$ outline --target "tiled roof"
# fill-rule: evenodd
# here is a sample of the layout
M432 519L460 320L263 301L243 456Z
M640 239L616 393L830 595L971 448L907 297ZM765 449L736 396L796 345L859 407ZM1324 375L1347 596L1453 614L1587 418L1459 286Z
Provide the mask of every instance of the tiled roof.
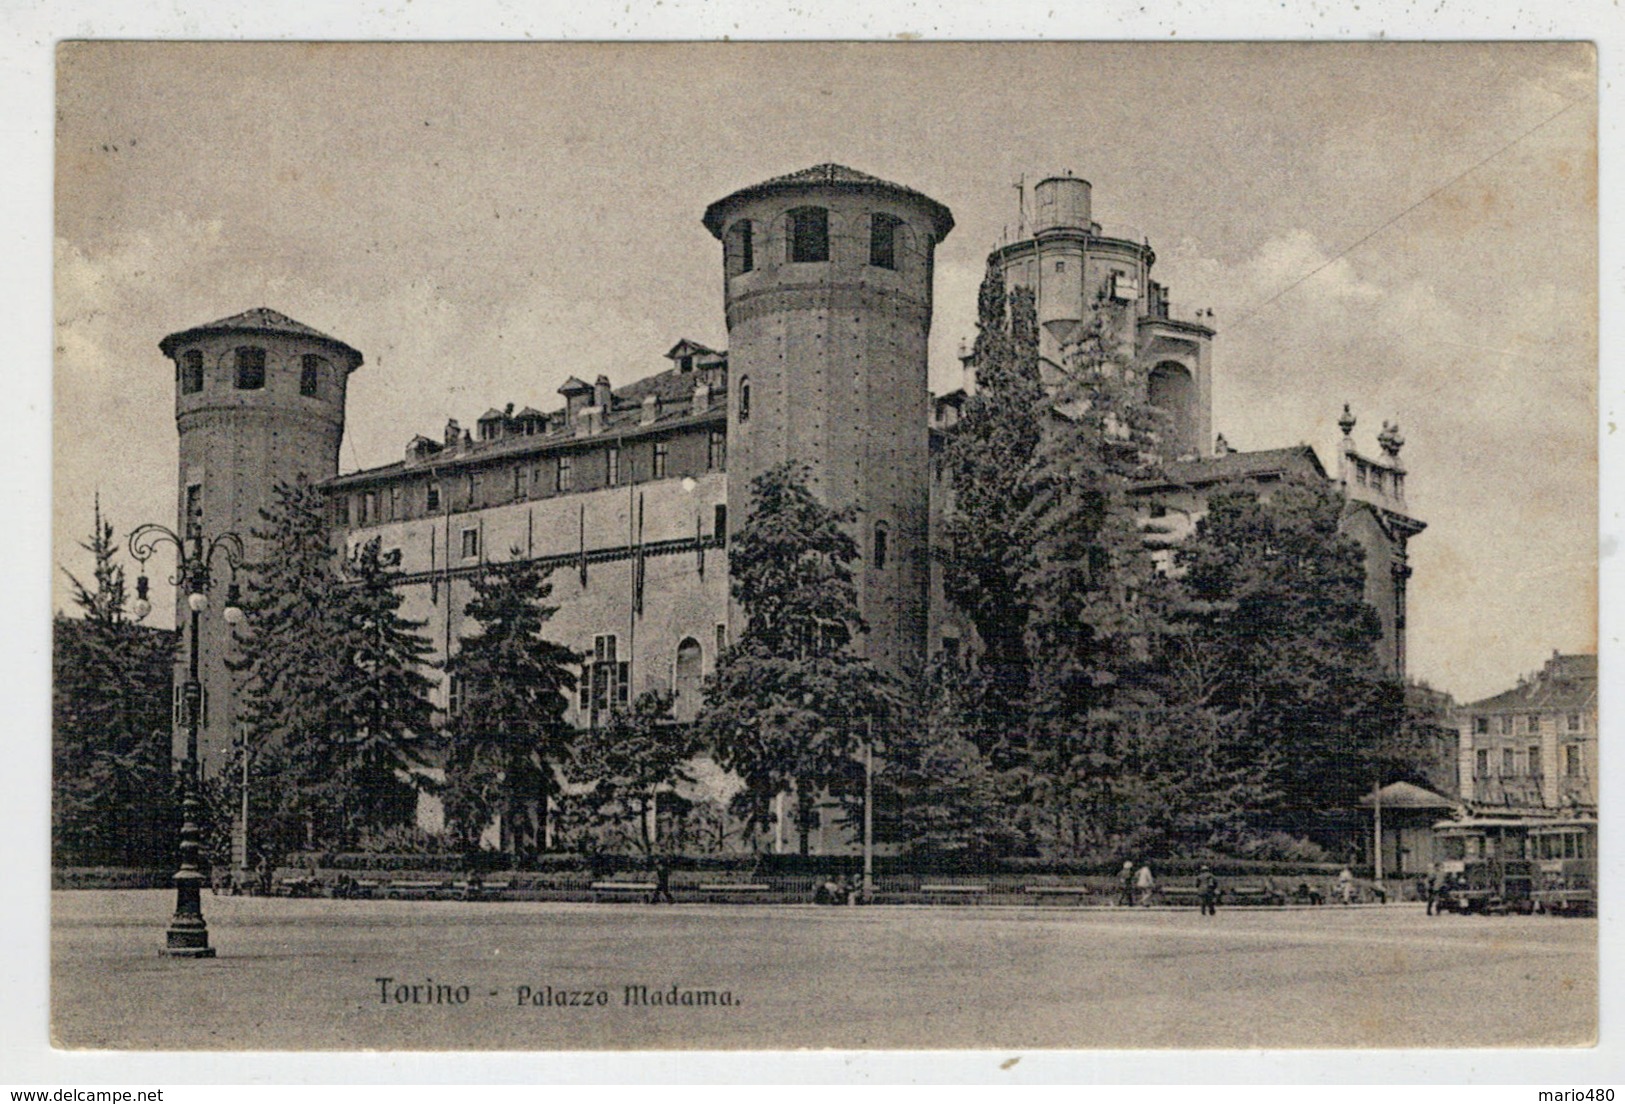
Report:
M953 216L947 207L916 190L834 163L824 163L776 177L739 190L711 204L704 214L702 222L713 235L720 238L726 221L727 210L738 203L776 191L803 188L832 188L857 191L872 190L886 191L918 200L930 211L939 241L947 236L954 226Z
M1306 444L1287 448L1229 453L1223 455L1171 462L1166 467L1166 482L1181 485L1200 485L1290 471L1298 471L1325 479L1326 473L1313 449Z
M353 358L352 370L363 362L361 354L347 344L274 310L259 307L203 325L176 332L165 337L159 346L166 356L171 355L175 347L194 337L234 332L287 335L318 339L344 351Z
M1536 676L1509 690L1462 707L1470 711L1496 711L1582 710L1594 707L1597 699L1597 660L1594 654L1555 655Z

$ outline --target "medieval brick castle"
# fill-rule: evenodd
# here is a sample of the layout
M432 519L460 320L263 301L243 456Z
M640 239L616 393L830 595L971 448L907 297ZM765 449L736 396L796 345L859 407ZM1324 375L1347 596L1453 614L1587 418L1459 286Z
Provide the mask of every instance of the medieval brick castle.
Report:
M554 566L552 636L585 656L573 719L583 726L647 688L674 689L679 721L695 715L703 682L734 630L728 583L728 524L745 516L751 478L788 458L806 464L814 490L831 504L856 506L860 608L871 629L861 644L878 663L906 672L937 651L958 649L963 630L943 597L931 548L945 489L932 458L966 393L928 394L927 343L932 320L933 252L955 225L948 208L912 189L828 163L741 189L706 208L703 225L722 243L729 350L679 340L666 354L670 368L629 382L566 380L552 409L492 407L467 428L451 420L437 437L413 436L394 463L340 475L347 377L364 363L359 350L263 307L166 336L159 347L176 365L180 524L249 534L276 484L303 474L329 490L334 541L345 546L376 537L403 556L406 616L425 621L441 658L463 633L470 578L486 564L518 556ZM1403 674L1408 539L1424 527L1407 512L1399 430L1385 424L1376 456L1359 453L1346 407L1334 473L1306 446L1242 453L1212 442L1212 327L1173 315L1149 244L1108 237L1092 219L1090 183L1067 174L1036 185L1033 215L1020 240L994 251L1008 284L1034 290L1045 361L1052 364L1097 308L1133 352L1152 401L1170 416L1168 480L1141 523L1165 541L1181 538L1201 515L1209 488L1235 478L1266 484L1297 473L1338 482L1349 502L1344 528L1367 552L1367 597L1383 619L1387 663ZM206 618L201 656L208 708L200 747L205 771L226 761L235 732L228 625ZM456 710L460 687L440 673L439 707Z

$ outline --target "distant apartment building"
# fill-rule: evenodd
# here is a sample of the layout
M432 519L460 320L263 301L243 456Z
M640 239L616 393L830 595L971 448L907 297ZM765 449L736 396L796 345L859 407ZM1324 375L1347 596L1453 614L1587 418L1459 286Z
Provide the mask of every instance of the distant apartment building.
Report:
M1598 800L1597 657L1592 654L1563 655L1556 652L1539 672L1498 695L1461 706L1457 716L1460 735L1462 796L1472 803L1536 808L1595 807Z

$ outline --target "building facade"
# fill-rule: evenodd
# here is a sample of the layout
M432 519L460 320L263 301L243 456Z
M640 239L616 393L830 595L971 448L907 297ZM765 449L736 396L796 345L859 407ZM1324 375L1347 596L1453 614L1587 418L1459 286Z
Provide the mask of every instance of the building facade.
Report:
M1463 797L1474 804L1556 809L1573 808L1595 810L1598 800L1597 656L1554 653L1540 671L1500 694L1459 707L1457 718L1461 752L1460 775Z
M345 548L376 538L401 553L406 617L425 621L442 660L472 628L463 619L471 578L488 565L522 557L552 565L553 637L586 657L571 719L586 726L647 689L674 689L680 721L695 716L702 682L734 634L727 570L728 524L744 517L752 478L786 459L806 464L812 489L833 506L854 508L859 606L871 629L861 644L876 663L904 675L934 651L959 646L961 632L933 577L933 531L951 494L931 459L964 399L964 389L932 400L927 388L935 246L954 228L948 208L916 191L836 165L822 165L741 189L708 206L702 222L722 246L728 351L683 339L666 352L668 368L614 387L607 378L566 380L552 409L490 409L469 428L450 420L438 436L414 436L394 463L339 475L345 378L363 359L354 348L264 308L165 337L160 349L176 363L182 523L248 533L277 481L304 474L327 487L334 543ZM1064 363L1066 346L1099 308L1142 367L1149 400L1165 408L1175 428L1168 477L1141 519L1150 540L1167 548L1191 530L1212 488L1241 478L1262 485L1295 474L1331 479L1309 446L1247 453L1211 448L1211 327L1170 310L1166 289L1151 280L1151 246L1102 234L1092 219L1089 183L1066 175L1039 184L1031 236L993 252L1010 285L1035 289L1047 372ZM1405 512L1397 430L1385 426L1381 460L1359 455L1348 416L1337 478L1350 500L1347 528L1368 550L1368 596L1383 615L1390 666L1403 672L1405 541L1423 527ZM202 654L213 703L201 738L205 769L217 769L229 754L235 710L223 633ZM455 713L461 688L442 675L437 706Z

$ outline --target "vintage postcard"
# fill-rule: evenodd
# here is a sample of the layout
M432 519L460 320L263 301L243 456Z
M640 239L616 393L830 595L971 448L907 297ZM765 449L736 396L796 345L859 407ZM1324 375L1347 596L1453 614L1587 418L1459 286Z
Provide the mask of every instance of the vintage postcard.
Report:
M1598 1038L1598 52L1588 43L250 43L67 41L57 46L50 1024L55 1047L107 1051L1089 1050L1590 1047Z

